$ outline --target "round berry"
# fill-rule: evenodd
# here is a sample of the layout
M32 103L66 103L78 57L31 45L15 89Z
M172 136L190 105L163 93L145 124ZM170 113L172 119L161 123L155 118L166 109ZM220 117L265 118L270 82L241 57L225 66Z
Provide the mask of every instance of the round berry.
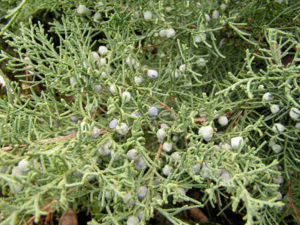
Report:
M93 51L92 52L92 59L95 60L99 59L100 58L97 52Z
M153 185L157 186L158 185L160 184L160 179L157 177L155 177L153 181Z
M175 152L171 154L171 158L175 161L179 161L181 158L180 153L179 152Z
M174 135L172 138L173 143L174 142L177 142L179 140L179 136L178 135Z
M219 17L219 11L218 10L214 10L212 14L212 18L214 19L218 19Z
M177 188L177 192L181 194L182 195L186 195L186 192L183 188L179 187Z
M206 141L210 141L213 135L213 128L210 126L204 126L200 128L199 131L199 135Z
M163 150L166 152L170 152L172 149L172 143L168 142L164 142L163 146Z
M126 204L128 205L126 206L134 206L135 204L135 202L133 198L131 193L126 193L123 198L123 202Z
M99 154L102 156L111 156L111 152L113 151L109 148L109 142L106 142L105 144L98 149Z
M196 64L200 67L205 67L206 66L206 62L204 58L199 58L196 62Z
M23 175L23 171L18 167L13 167L11 173L11 175L18 176L22 176Z
M300 110L298 108L292 107L289 113L290 117L295 120L298 120L300 117Z
M211 18L210 17L208 14L204 14L206 20L209 21L210 21Z
M112 129L116 128L117 124L118 124L118 120L117 119L113 119L109 124L109 128Z
M170 28L166 30L166 36L167 38L171 38L175 36L176 34L175 30L172 28Z
M271 110L272 114L275 114L279 112L280 110L280 109L279 105L275 104L272 104L270 107L270 112Z
M149 108L148 111L150 117L156 117L158 114L158 109L154 106L153 106Z
M144 19L147 20L151 20L152 18L152 12L150 11L145 11L144 14Z
M173 168L168 165L165 165L162 171L162 173L166 176L167 176L171 173L172 169Z
M20 161L19 162L17 166L23 173L27 173L29 170L28 166L29 168L29 161L25 160L27 159L23 159Z
M140 76L135 76L134 79L136 85L138 85L142 84L143 80L144 79Z
M111 94L113 95L117 94L119 88L115 85L113 84L114 85L110 85L108 88Z
M90 15L90 10L84 5L79 5L77 8L77 13L81 15L88 15L86 16Z
M168 6L165 8L166 12L171 12L172 8L169 6Z
M147 167L147 165L146 161L142 158L141 157L137 157L135 160L135 168L139 171Z
M104 58L100 58L100 64L101 66L105 66L106 64L106 59Z
M160 37L162 37L162 38L167 36L167 30L166 29L162 29L159 33Z
M198 43L202 42L202 38L198 35L197 34L194 38L194 42L197 43Z
M230 173L226 170L222 170L221 175L221 180L225 183L229 182L231 178Z
M98 92L96 93L101 93L102 91L102 86L100 84L96 84L95 86L94 84L94 91Z
M285 126L279 123L275 123L272 129L275 133L281 133L285 130Z
M102 18L101 14L97 12L96 12L93 17L94 22L99 22Z
M198 163L192 167L191 170L193 173L198 174L200 173L201 165Z
M258 88L258 90L264 90L264 85L259 85Z
M220 116L218 119L218 123L222 126L226 126L228 123L228 118L225 116Z
M129 66L132 66L136 64L136 62L134 58L128 57L125 59L125 63Z
M144 216L144 211L142 210L138 210L137 215L137 217L140 219L138 220L142 220Z
M74 77L70 77L69 82L70 80L70 85L73 86L76 84L76 79Z
M226 4L222 3L220 6L220 7L223 11L226 10L227 6Z
M106 46L100 46L98 50L98 51L101 56L103 56L107 55L108 51L108 50Z
M71 116L70 119L73 123L74 121L74 123L78 121L78 116L74 115L76 116Z
M139 220L138 217L134 216L130 216L127 221L127 225L138 225L139 224Z
M281 152L282 150L282 149L281 145L277 144L273 144L271 147L274 152L277 153Z
M273 178L273 182L276 184L282 184L284 181L283 177L280 175L278 176Z
M161 126L159 127L164 128L169 128L169 126L165 123L163 123L159 125Z
M182 72L184 72L186 67L186 66L187 65L184 64L180 65L179 70Z
M231 145L232 149L237 150L243 143L243 137L235 137L231 139Z
M268 92L263 95L263 99L264 101L269 102L273 100L272 94Z
M125 102L125 103L129 102L129 101L131 98L131 94L128 92L126 91L122 93L122 97Z
M133 160L137 159L138 155L138 151L136 149L132 149L128 151L127 154L127 159L129 160Z
M227 143L221 143L220 145L221 149L226 150L231 150L232 149L231 145L230 145Z
M147 73L148 77L152 79L154 79L158 77L158 72L155 70L148 70Z
M116 126L116 129L117 133L123 136L127 134L129 130L129 129L126 123L121 123L121 124Z
M207 167L205 163L204 164L203 162L202 167L200 174L203 178L207 179L211 178L210 177L211 170Z
M98 138L100 135L100 129L96 127L95 126L91 132L91 137L94 138Z
M141 115L141 113L139 112L133 112L131 115L131 116L136 117L140 117Z
M148 188L146 186L142 186L138 188L138 198L140 201L144 200L147 195Z
M157 132L156 134L159 141L160 143L167 135L167 134L164 128L160 128Z

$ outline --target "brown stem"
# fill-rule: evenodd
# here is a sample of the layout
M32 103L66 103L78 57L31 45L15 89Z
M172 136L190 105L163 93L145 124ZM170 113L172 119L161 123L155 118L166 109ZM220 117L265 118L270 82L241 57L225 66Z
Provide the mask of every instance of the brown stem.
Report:
M169 39L166 39L164 40L159 43L154 44L149 46L142 46L142 49L146 50L149 49L156 47L162 44L168 40Z
M155 156L156 159L159 158L163 148L163 143L161 142L159 146L159 148Z
M205 116L201 116L203 117L194 118L194 122L196 123L200 123L203 124L207 119L207 117Z
M300 223L300 217L298 213L298 211L296 207L293 202L292 198L291 185L291 177L288 182L288 191L289 205L293 210L297 219L298 223L299 225Z
M235 118L234 119L229 128L230 131L238 119L244 111L245 110L242 110L240 111L239 112Z
M74 138L78 135L76 134L71 134L67 136L59 136L55 138L44 139L40 140L37 140L34 142L39 143L47 143L60 141L69 140ZM24 145L19 145L9 146L1 148L1 150L6 152L10 151L14 148L16 147L20 147L22 148L26 146L26 145L22 144ZM100 135L102 135L106 133L107 131L103 129L100 129Z

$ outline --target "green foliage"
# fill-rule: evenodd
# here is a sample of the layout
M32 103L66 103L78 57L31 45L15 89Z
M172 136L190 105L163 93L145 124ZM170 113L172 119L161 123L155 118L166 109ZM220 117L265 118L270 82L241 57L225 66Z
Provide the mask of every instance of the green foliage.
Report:
M0 74L6 85L6 97L0 99L0 180L1 187L0 214L1 224L23 224L33 215L36 223L48 212L42 207L51 201L51 210L60 213L70 207L77 211L84 211L91 215L90 224L125 224L128 218L143 213L140 222L144 225L157 212L174 224L190 224L178 216L183 211L193 208L218 207L220 216L229 211L235 212L242 217L246 224L287 224L289 220L297 221L288 198L291 192L294 205L299 208L299 134L299 69L299 4L296 0L283 3L276 1L175 1L126 1L126 4L118 1L49 1L10 1L0 13L1 17L9 15L1 26L2 39L14 52L2 50L0 54L0 63L6 68ZM119 127L110 128L113 119L127 125L129 130L122 135ZM147 196L143 200L137 193L142 185L148 187ZM152 118L147 111L153 105L159 110L158 116ZM164 142L172 142L172 152L161 151ZM134 160L129 160L127 154L130 149L136 149L138 153ZM107 46L108 53L101 56L96 53L101 45ZM79 4L83 4L90 10L81 15L77 12ZM156 70L159 76L154 79L147 76L150 70ZM222 115L229 119L229 123L221 125L218 121ZM205 130L206 126L214 127L214 132L210 138ZM280 109L273 113L269 109L277 104ZM161 131L166 133L166 137L160 139L157 134ZM200 198L194 198L191 192L200 192ZM289 191L288 182L292 176L294 181ZM152 11L152 18L147 18L146 11ZM166 165L171 169L166 176ZM130 99L123 95L130 92Z

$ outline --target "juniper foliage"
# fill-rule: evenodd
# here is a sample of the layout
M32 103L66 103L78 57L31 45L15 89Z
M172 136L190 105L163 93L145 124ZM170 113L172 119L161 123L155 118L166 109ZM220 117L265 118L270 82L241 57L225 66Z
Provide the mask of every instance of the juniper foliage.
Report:
M243 217L245 224L287 224L297 219L293 209L300 208L299 181L299 99L300 95L299 82L299 16L300 3L296 1L228 1L125 1L37 1L0 1L2 50L0 54L1 76L5 81L6 95L0 98L0 182L1 186L0 215L1 224L23 224L33 216L36 223L50 211L43 206L51 202L51 211L59 214L71 207L76 211L83 210L93 217L88 224L125 224L128 218L143 212L140 222L144 224L151 219L156 211L173 224L190 224L183 219L182 212L191 208L218 207L220 217L230 211L235 212ZM198 130L205 126L214 128L211 138L207 138ZM172 143L172 152L161 151L164 142ZM149 116L148 109L153 106L158 109L158 116ZM228 119L228 125L219 125L218 118L225 115ZM99 46L106 46L108 53L101 56L97 53ZM147 187L146 197L141 198L138 191L141 186ZM280 109L276 114L269 111L272 104L278 104ZM157 70L158 78L148 77L149 70ZM136 149L137 155L127 156L127 151ZM200 192L200 198L193 197L192 192ZM117 125L111 128L110 122L115 119ZM125 91L130 93L130 98L123 95Z

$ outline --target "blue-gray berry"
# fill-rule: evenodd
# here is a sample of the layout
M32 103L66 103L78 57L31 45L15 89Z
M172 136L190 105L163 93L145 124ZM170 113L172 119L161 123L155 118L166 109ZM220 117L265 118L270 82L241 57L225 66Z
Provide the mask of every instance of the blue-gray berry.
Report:
M147 195L148 188L146 186L142 186L138 188L138 198L140 201L144 200Z
M127 221L127 225L138 225L139 223L139 219L135 216L130 216Z
M150 117L156 117L158 114L158 109L155 107L153 106L149 108L148 111Z

